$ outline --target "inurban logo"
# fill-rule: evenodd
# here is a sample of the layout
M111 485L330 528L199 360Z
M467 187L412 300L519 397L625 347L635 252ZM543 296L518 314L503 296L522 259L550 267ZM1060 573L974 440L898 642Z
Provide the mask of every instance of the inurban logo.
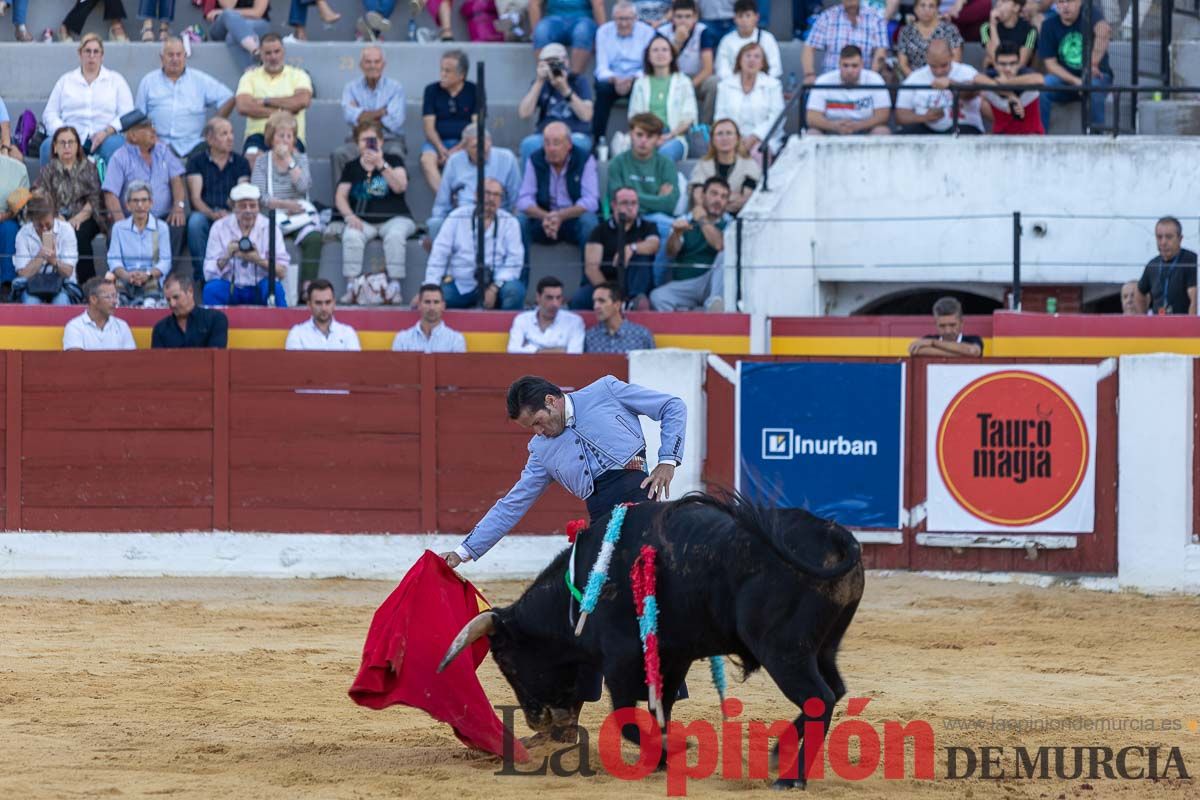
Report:
M807 438L800 434L796 434L792 428L762 428L762 460L790 460L803 456L877 456L879 452L878 441L873 439L849 439L840 434L833 438Z
M793 458L793 448L794 430L790 428L763 428L762 433L762 459L767 460L789 460Z

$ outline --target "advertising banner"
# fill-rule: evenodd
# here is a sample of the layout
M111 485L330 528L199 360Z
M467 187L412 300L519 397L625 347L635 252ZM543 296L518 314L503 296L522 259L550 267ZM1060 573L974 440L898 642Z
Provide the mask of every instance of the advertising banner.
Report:
M737 433L739 490L756 500L791 508L803 508L849 527L899 529L902 511L905 370L903 364L841 363L765 363L739 362Z
M927 376L927 529L932 532L1037 532L1082 533L1093 532L1097 365L929 365Z

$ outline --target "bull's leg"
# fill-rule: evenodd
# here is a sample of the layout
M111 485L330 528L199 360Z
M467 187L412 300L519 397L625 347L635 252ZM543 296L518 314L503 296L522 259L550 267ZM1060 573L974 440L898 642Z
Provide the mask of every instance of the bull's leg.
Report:
M821 645L817 658L818 667L822 676L833 692L835 697L835 705L846 693L846 688L837 666L836 659L842 638L854 617L859 601L855 600L840 613L834 627Z
M805 701L811 698L819 698L824 704L823 713L818 717L809 717L802 712L793 721L797 739L800 743L797 776L793 778L779 777L772 787L779 789L805 787L804 766L807 762L806 756L809 749L819 747L821 742L810 742L803 736L805 720L820 719L823 731L828 730L835 700L833 691L822 677L815 654L796 652L778 652L769 649L752 648L753 652L788 699L802 708ZM773 753L781 771L791 765L780 759L778 742Z

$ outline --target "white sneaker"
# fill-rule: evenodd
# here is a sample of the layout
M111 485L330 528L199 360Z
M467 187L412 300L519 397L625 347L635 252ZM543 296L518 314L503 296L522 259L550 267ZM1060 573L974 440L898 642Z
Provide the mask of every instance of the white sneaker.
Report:
M289 34L283 37L282 42L287 46L304 43L303 40L296 38L294 34Z
M394 279L389 281L384 296L384 303L391 305L400 305L403 303L402 288L401 283Z

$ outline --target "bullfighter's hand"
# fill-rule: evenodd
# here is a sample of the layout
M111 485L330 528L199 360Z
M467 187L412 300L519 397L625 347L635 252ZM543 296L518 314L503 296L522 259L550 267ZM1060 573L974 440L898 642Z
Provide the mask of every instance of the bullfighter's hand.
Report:
M648 499L653 500L658 499L665 500L669 498L669 487L674 475L675 469L674 464L664 462L657 465L647 478L641 484L641 488L646 489L649 485Z
M454 551L443 553L438 556L443 558L449 567L453 569L460 565L462 562L461 558Z

